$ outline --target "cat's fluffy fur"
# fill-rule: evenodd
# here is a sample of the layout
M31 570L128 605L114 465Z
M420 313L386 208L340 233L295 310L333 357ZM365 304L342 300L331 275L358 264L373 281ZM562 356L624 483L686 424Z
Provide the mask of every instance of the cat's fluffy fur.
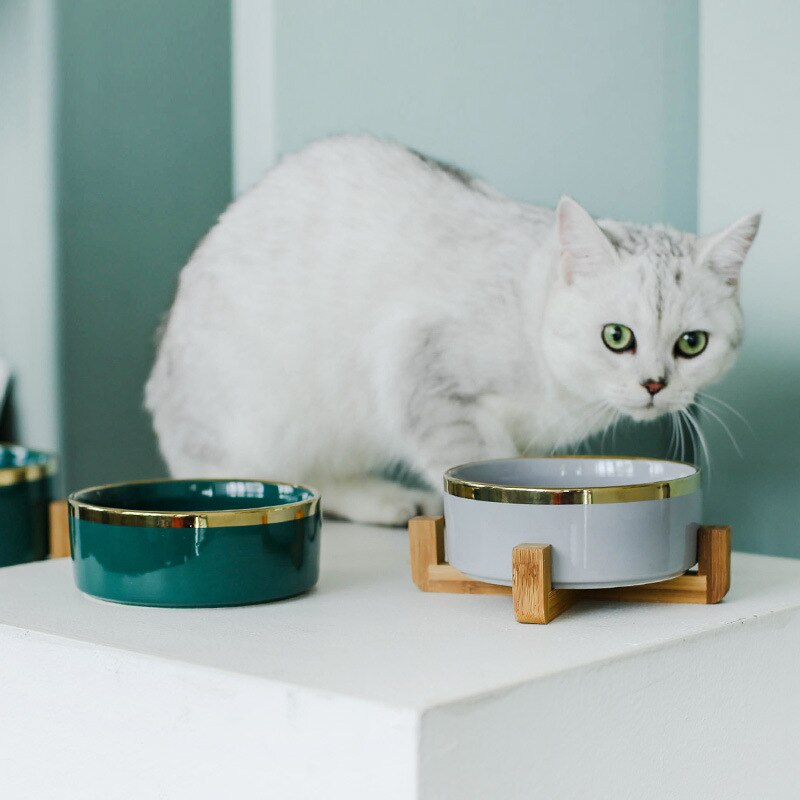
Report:
M367 137L347 136L318 142L284 159L258 186L229 207L184 268L145 395L164 458L175 476L254 476L310 483L320 488L326 510L359 521L398 525L419 511L436 511L443 470L461 462L527 453L545 453L605 428L620 412L641 421L688 405L700 388L720 378L733 362L743 332L737 293L739 270L759 225L758 215L744 218L719 234L702 238L665 227L594 221L576 202L564 197L556 212L511 201L477 180L398 145ZM636 351L614 354L600 340L604 324L619 322L635 331ZM708 331L707 350L695 359L676 358L673 345L683 331ZM431 491L414 490L382 479L382 471L402 461L429 483ZM652 399L641 382L664 378L667 386Z

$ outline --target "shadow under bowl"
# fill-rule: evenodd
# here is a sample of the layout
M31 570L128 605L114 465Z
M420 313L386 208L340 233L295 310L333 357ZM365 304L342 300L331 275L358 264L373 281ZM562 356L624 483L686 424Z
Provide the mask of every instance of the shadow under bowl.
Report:
M450 469L444 476L445 541L447 562L469 576L487 582L511 585L511 553L517 544L548 544L552 546L552 578L554 588L601 588L644 584L669 579L685 572L697 562L697 531L702 521L702 499L699 468L691 464L656 459L625 457L568 456L509 459L469 463Z
M247 479L184 479L115 484L81 490L69 496L70 537L75 579L79 590L102 599L127 604L170 607L210 607L243 605L283 599L306 592L316 584L319 572L321 513L319 493L310 488L293 484Z

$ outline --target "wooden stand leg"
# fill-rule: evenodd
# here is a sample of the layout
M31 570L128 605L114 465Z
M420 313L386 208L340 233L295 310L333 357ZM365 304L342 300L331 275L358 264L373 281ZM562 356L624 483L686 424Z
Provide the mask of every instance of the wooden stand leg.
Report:
M50 558L70 557L69 521L67 505L67 501L54 501L50 503L49 512L49 550Z
M531 544L524 544L514 547L512 554L512 592L515 616L518 622L525 623L546 624L571 606L577 598L573 590L553 589L551 577L552 561L552 549L551 545Z
M444 562L444 517L429 517L419 516L409 521L409 537L412 578L417 587L424 591L429 591L429 567Z
M731 526L702 526L698 532L698 575L706 577L706 603L711 604L719 603L729 591L730 585L731 537Z

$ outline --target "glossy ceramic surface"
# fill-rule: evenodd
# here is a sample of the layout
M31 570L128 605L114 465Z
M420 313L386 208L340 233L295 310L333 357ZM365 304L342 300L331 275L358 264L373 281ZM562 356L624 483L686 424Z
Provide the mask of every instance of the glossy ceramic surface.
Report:
M563 588L595 588L644 584L677 576L696 564L697 529L703 520L699 470L694 465L661 460L612 457L554 457L477 462L453 468L445 476L446 555L448 562L469 576L483 581L511 585L511 549L521 543L551 544L553 548L553 585Z
M0 567L42 559L48 555L48 508L52 495L52 484L57 464L54 456L13 445L0 445Z
M155 481L114 485L83 490L70 496L70 532L75 578L80 590L103 599L138 605L181 607L231 606L277 600L302 593L315 586L319 571L321 512L318 493L306 487L265 481L204 479L200 480Z

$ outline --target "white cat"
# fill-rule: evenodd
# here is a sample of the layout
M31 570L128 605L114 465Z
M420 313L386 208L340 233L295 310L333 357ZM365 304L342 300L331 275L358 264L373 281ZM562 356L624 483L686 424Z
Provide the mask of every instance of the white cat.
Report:
M443 470L462 462L527 453L546 453L604 429L621 414L643 421L688 406L699 389L719 379L731 366L743 335L738 293L739 270L758 229L759 215L747 216L717 235L701 237L664 227L594 221L576 202L564 196L556 212L511 201L477 180L398 145L363 136L346 136L318 142L284 160L254 189L230 206L184 268L145 395L164 458L174 476L252 476L310 483L321 490L326 511L365 523L401 524L416 513L438 510ZM428 481L430 492L411 489L381 478L388 465L401 462Z

